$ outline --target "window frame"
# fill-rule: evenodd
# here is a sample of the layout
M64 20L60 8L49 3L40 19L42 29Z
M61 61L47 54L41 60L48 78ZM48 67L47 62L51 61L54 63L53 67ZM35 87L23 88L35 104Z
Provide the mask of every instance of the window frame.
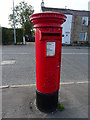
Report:
M87 26L88 26L88 17L87 16L83 16L82 19L82 25ZM86 21L87 22L83 23L84 19Z
M82 42L86 42L87 40L87 32L80 32L80 33L79 41ZM86 39L80 39L81 37L81 34L85 34L84 37ZM83 35L82 37L83 38Z

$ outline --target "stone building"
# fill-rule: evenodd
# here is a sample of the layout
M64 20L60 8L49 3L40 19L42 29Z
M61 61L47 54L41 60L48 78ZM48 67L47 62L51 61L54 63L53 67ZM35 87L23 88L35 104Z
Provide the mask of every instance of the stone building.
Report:
M64 28L65 30L67 25L70 24L71 24L71 29L69 30L70 27L67 27L69 31L65 31L63 36L66 40L67 38L70 39L70 44L80 43L82 42L86 42L90 40L87 38L90 38L89 35L90 37L90 22L89 24L90 20L90 15L89 11L79 10L64 9L58 8L53 8L45 7L44 4L44 2L42 7L41 5L42 12L49 11L55 12L59 12L65 14L66 14L66 15L68 19L71 15L72 17L71 22L66 22L64 26L63 27L66 27ZM71 35L70 36L70 37L67 36Z
M88 11L90 11L90 0L88 3Z
M88 40L90 44L90 1L88 3L88 7L89 14L88 17L89 15L88 25L89 23L88 28Z

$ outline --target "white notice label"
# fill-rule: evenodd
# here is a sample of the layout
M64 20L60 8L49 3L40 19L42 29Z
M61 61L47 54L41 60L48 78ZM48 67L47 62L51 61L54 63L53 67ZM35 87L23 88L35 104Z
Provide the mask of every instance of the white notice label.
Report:
M47 50L46 52L48 53L45 55L50 56L55 56L55 42L47 42L47 48L46 46Z

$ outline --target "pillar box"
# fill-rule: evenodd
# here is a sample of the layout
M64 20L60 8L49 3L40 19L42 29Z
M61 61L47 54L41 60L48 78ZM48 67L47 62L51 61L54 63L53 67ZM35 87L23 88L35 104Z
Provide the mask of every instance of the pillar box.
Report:
M61 26L66 20L66 16L62 14L54 12L46 12L42 13L37 13L30 16L30 19L33 24L34 24L34 28L36 29L35 34L35 43L36 61L36 104L39 110L47 112L51 112L55 110L56 110L58 101L58 94L60 83L60 74L61 60L61 56L62 38L62 26Z

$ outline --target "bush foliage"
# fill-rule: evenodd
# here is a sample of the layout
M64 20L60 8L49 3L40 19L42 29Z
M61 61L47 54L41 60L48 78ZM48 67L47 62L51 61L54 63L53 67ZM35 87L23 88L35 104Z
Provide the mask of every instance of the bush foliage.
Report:
M14 44L14 29L10 28L6 28L2 27L2 44L5 45ZM23 30L21 29L16 29L16 42L18 43L19 42L23 42Z

